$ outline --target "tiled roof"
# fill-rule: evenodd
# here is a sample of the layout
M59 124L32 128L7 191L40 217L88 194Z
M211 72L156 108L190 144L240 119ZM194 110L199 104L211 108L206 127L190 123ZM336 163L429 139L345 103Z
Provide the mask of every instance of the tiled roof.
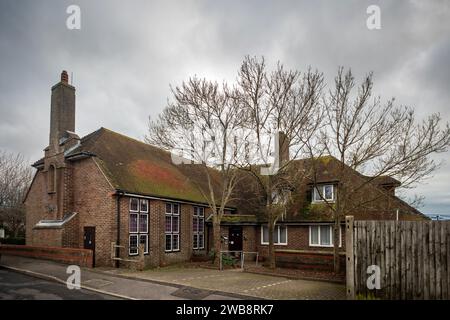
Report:
M82 153L95 155L101 167L113 186L117 189L131 193L203 203L207 203L200 190L208 191L204 166L198 165L176 165L172 162L170 153L161 149L104 128L100 129L82 138L80 146L66 155L67 158ZM213 178L217 177L217 172L209 168L210 174ZM218 190L217 178L213 182Z
M100 128L81 139L79 146L71 150L66 154L66 158L75 160L85 157L95 156L98 163L114 188L130 193L206 204L206 200L201 192L208 193L207 177L204 165L190 164L177 165L172 162L170 153L161 149L104 128ZM244 174L235 193L236 198L230 206L238 208L239 216L231 217L229 223L237 223L236 219L242 219L246 222L266 221L262 214L265 201L261 196L261 191L248 174ZM296 187L305 191L314 179L318 183L324 183L337 181L336 173L341 163L332 156L320 157L315 163L318 175L313 179L308 175L312 164L311 159L296 160L291 162L292 168L298 172L304 172L307 177ZM392 199L399 206L403 208L399 218L403 220L424 219L422 214L395 196L385 192L382 186L390 185L398 186L399 182L392 178L383 176L375 179L370 183L373 187L374 192L381 192ZM308 208L302 205L294 208L288 215L287 220L291 222L306 221L325 221L332 220L331 213L316 207ZM386 212L380 212L376 214L359 212L355 215L355 219L392 219L394 214L391 209ZM216 194L220 194L220 174L217 170L208 168ZM352 176L361 181L371 178L361 174L345 165L346 175ZM35 163L43 165L42 159ZM257 171L261 166L254 166ZM306 199L300 199L302 203Z
M311 159L301 159L292 161L286 171L300 172L294 187L297 191L293 192L292 203L287 209L285 222L328 221L333 221L333 211L324 204L316 203L311 203L311 191L313 183L321 184L328 183L334 184L339 182L339 177L337 173L341 170L342 162L331 156L325 156L316 159L313 163ZM373 199L383 199L384 204L390 203L389 207L371 207L372 202L351 209L347 214L353 215L358 220L391 220L396 218L396 208L399 208L399 220L422 220L427 219L422 213L399 198L386 190L383 186L399 186L400 182L393 178L385 176L373 178L363 175L344 164L344 174L346 183L352 183L356 185L365 186L364 192L368 192ZM249 173L243 177L244 184L239 185L237 193L243 196L237 204L240 213L248 214L253 213L257 215L258 222L266 220L264 209L265 200L260 190ZM257 175L260 168L256 166L253 171ZM312 176L314 171L317 177ZM313 164L316 169L312 170Z

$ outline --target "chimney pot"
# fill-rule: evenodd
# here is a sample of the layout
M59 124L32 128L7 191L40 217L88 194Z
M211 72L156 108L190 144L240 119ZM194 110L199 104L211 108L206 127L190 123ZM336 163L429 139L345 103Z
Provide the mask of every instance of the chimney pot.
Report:
M61 82L68 83L68 74L66 70L63 70L61 74Z

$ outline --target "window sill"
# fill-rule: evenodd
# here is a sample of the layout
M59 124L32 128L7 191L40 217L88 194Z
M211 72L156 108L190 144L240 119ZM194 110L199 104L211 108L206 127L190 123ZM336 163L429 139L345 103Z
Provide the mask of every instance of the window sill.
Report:
M287 246L287 243L274 243L274 246ZM261 245L269 245L269 243L261 243Z
M139 253L135 253L137 254L129 254L130 257L134 257L139 256ZM144 257L145 256L149 255L149 253L144 253Z
M329 245L322 245L316 244L318 245L314 244L309 244L309 247L322 247L331 248L335 246L333 244Z
M333 248L334 246L334 244L330 245L319 245L309 244L309 247L318 247L329 248ZM343 247L341 246L343 245L339 245L339 248Z
M322 204L331 203L335 203L335 200L314 200L310 202L313 204Z

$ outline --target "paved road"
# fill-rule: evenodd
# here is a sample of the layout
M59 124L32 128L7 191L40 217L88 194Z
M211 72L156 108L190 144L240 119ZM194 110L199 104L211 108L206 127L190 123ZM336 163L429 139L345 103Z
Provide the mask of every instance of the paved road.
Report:
M59 283L42 280L37 278L14 272L0 267L0 300L75 300L94 300L115 299L117 298L85 290L70 290L65 286Z
M94 289L86 292L94 292L98 290L100 294L110 294L123 298L153 300L179 300L184 299L207 300L220 300L237 299L236 295L224 294L221 292L204 290L200 288L196 288L192 286L176 285L167 282L161 283L155 283L155 281L147 281L140 279L131 279L120 277L112 273L99 272L94 269L81 268L81 283L82 287ZM37 275L47 277L55 278L61 281L65 282L68 276L67 269L68 265L45 260L34 259L16 256L2 255L0 262L0 267L4 266L3 272L8 269L31 273L30 275ZM119 269L112 268L113 272ZM0 286L3 284L0 279Z

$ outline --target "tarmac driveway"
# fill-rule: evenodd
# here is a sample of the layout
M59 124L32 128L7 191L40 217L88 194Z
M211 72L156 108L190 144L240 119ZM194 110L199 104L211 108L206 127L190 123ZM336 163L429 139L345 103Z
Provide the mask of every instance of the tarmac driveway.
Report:
M223 271L199 268L170 267L138 272L130 272L126 271L120 274L127 276L187 286L215 291L220 291L266 299L283 299L328 300L345 299L345 286L341 284L331 283L319 281L301 280L295 280L279 277L249 273L238 270L227 270Z

